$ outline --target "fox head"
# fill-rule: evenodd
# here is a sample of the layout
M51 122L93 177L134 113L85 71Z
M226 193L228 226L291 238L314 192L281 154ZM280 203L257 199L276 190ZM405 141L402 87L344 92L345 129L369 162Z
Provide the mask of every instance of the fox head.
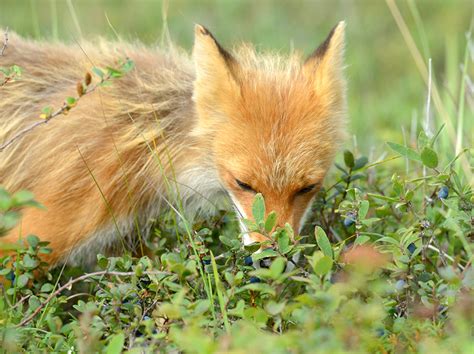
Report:
M195 43L193 52L196 74L193 97L198 119L193 133L205 139L216 167L221 184L228 193L241 217L251 218L251 208L255 193L261 193L264 197L267 211L275 211L278 217L277 225L291 224L297 233L302 226L305 216L344 137L344 118L346 110L345 81L343 76L344 22L340 22L330 33L326 40L304 61L296 54L284 59L274 55L257 54L251 47L244 46L231 53L225 50L207 29L197 24L195 30ZM261 242L263 235L252 234L244 236L244 243Z

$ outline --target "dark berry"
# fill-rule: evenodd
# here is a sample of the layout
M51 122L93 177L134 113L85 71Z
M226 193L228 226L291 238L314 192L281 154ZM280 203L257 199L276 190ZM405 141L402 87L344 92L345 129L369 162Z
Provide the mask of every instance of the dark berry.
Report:
M249 280L250 283L258 283L262 281L257 277L252 276Z
M378 337L383 337L385 334L385 329L383 328L377 328L376 331Z
M12 282L14 282L15 278L15 273L12 271L10 271L5 277Z
M448 197L449 193L449 188L447 186L443 186L438 192L438 198L441 199L446 199Z
M431 225L429 221L427 220L423 220L421 223L421 227L422 229L426 229L430 228Z
M211 264L211 260L207 259L203 259L202 262L204 265L210 265Z
M440 315L440 317L445 318L447 317L447 310L448 310L447 306L443 305L439 305L438 307L438 311Z
M411 255L412 254L414 253L416 249L416 245L414 243L410 243L407 248Z
M247 266L252 266L253 262L252 257L250 256L246 256L244 260L244 264Z
M348 216L344 219L343 223L345 227L349 227L354 224L355 221L353 217L352 216Z

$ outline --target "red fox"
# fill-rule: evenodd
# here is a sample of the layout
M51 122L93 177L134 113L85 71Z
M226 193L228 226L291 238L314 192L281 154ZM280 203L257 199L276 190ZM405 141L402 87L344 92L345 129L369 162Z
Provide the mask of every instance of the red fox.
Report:
M345 135L346 100L343 57L345 23L340 21L321 45L304 61L299 54L280 55L256 52L250 45L242 45L231 51L225 50L205 27L196 24L192 57L173 47L168 50L147 48L139 44L99 42L70 45L29 41L11 33L8 47L0 58L0 66L18 65L23 71L21 79L0 87L0 145L38 119L42 108L48 105L59 107L67 96L74 96L76 84L92 67L111 66L118 57L128 56L135 64L135 68L122 78L85 96L68 114L35 129L0 152L0 184L12 192L22 189L30 190L47 209L25 209L20 225L1 238L0 242L12 243L29 234L33 234L48 242L53 252L45 256L45 261L54 266L62 263L89 264L94 262L98 253L113 252L122 247L121 236L131 241L150 232L150 221L164 208L175 208L178 202L191 214L227 199L231 201L240 218L251 218L251 206L255 193L263 193L267 211L274 210L278 216L277 225L289 223L298 231ZM262 235L244 232L244 244L262 241Z

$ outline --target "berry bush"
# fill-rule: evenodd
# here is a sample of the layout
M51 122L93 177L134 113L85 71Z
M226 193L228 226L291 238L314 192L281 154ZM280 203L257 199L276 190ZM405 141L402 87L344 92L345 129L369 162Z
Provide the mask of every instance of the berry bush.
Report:
M246 221L249 228L269 237L265 244L242 247L240 231L234 215L223 211L214 217L196 221L191 226L170 212L158 218L152 239L145 241L154 255L139 258L128 254L118 257L97 256L97 269L89 270L62 266L49 271L40 255L49 252L48 245L30 234L11 249L13 253L0 259L0 276L4 278L0 294L0 346L3 351L106 353L178 352L201 353L228 352L293 353L390 353L471 353L474 326L473 201L472 187L455 167L456 158L445 161L436 152L438 134L430 139L422 131L414 148L389 142L387 149L393 153L383 160L373 161L346 151L313 205L313 216L299 236L294 235L289 225L274 230L275 214L265 210L263 196L256 195L253 208L253 221ZM27 191L12 195L0 189L0 229L4 232L15 225L24 207L41 207Z

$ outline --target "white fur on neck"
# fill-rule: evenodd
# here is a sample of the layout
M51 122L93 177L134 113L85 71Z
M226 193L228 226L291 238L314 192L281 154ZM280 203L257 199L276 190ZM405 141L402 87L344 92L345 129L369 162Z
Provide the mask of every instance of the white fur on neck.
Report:
M248 218L243 208L235 196L231 192L227 192L232 200L234 207L235 208L240 227L243 235L242 239L244 246L254 243L250 236L250 233L247 227L243 221L243 219L244 219Z

